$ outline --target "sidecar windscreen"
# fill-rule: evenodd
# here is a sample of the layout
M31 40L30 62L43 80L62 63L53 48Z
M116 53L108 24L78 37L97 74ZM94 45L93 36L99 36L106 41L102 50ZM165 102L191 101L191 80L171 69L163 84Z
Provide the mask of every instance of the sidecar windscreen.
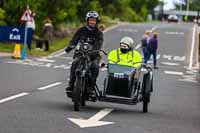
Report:
M132 74L136 69L136 68L128 66L121 65L115 64L108 64L108 72L111 73L122 73L128 75Z

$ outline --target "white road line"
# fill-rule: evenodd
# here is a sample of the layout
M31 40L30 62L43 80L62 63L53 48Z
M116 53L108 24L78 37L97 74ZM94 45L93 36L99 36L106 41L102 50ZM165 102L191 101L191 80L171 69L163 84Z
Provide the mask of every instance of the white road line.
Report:
M164 53L163 58L170 60L172 60L172 55L165 55Z
M183 75L183 72L170 71L164 71L165 74L176 75Z
M37 61L43 62L47 62L54 63L55 61L56 60L51 60L44 58L36 58Z
M164 65L175 66L179 66L181 64L177 63L167 62L162 62L160 63Z
M193 79L180 79L177 81L189 82L197 83L199 81L197 81Z
M159 53L156 58L159 59L160 59L161 55Z
M183 61L187 58L184 56L180 57L182 56L174 56L173 59L175 61Z
M116 28L121 25L123 24L118 24L113 26L112 26L104 30L103 33L105 33Z
M59 56L61 57L57 57L55 58L62 59L69 60L73 60L73 57L65 57Z
M88 119L84 119L68 118L68 119L79 126L81 128L85 128L94 127L107 125L114 124L114 122L100 121L100 119L101 119L113 111L113 109L105 108L107 109L104 109L99 112L93 116Z
M193 56L195 43L195 35L196 29L194 24L193 30L192 43L190 54L190 59L189 68L192 68L193 62Z
M166 31L165 34L172 35L184 35L184 32L179 32L173 31L175 32Z
M61 82L56 82L58 83L54 83L43 87L37 88L39 90L43 90L53 87L57 86L63 83Z
M101 119L113 111L115 109L106 108L102 110L93 116L88 119L90 120L97 121Z
M151 30L151 32L153 32L159 27L154 26Z
M186 71L186 73L191 74L198 75L199 77L200 74L192 71Z
M66 53L64 50L63 52L59 53L53 56L56 57L60 56Z
M2 99L1 98L0 103L3 103L14 99L28 95L29 93L24 92L22 93L8 97L4 99Z
M196 79L197 76L195 75L184 75L183 77L185 78Z

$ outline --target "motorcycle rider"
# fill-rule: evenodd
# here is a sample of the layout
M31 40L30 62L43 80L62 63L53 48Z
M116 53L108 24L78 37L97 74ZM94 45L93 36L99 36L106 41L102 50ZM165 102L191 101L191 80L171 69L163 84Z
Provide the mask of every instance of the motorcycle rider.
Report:
M97 26L99 21L99 14L95 11L89 11L86 15L86 25L77 30L69 44L66 48L65 50L67 53L74 49L78 43L78 42L83 40L86 41L90 41L91 47L92 45L92 50L100 50L103 44L103 35L102 31L99 30ZM99 64L101 57L99 53L94 53L96 54L92 54L90 58L91 58L91 67L90 67L92 75L92 84L95 84L96 82L97 77L99 73ZM74 55L74 60L71 67L70 72L70 78L68 87L66 89L67 94L72 92L74 87L74 83L76 79L75 75L75 71L78 65L78 55L75 50Z
M134 40L130 37L123 37L120 42L120 47L109 52L108 57L109 63L113 64L117 64L122 65L130 66L134 67L139 68L142 66L142 57L139 51L138 51L134 49L135 45L135 44Z

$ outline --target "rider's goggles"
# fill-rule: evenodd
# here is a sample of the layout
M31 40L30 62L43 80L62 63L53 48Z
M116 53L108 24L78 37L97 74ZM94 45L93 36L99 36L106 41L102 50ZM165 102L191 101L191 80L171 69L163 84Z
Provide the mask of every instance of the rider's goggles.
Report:
M98 16L98 14L96 13L88 13L87 16L89 18L97 18Z

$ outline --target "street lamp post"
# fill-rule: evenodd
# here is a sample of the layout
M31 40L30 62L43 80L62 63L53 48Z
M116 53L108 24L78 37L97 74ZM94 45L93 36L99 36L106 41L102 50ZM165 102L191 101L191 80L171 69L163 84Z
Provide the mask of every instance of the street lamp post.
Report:
M187 18L186 21L188 20L189 10L190 4L190 0L187 0L187 5L186 18Z
M200 10L198 10L197 13L197 20L196 22L199 26L200 24Z

